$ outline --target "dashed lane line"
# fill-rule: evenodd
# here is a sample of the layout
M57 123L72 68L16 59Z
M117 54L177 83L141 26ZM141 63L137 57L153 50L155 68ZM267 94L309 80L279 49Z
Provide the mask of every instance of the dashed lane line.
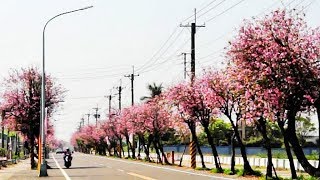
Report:
M57 161L53 155L52 154L53 159L55 162L57 166L60 170L64 176L66 180L71 180L71 179L68 175L64 170L65 169L62 169Z
M121 169L117 169L118 171L123 172L125 171Z
M126 173L132 176L138 177L142 179L149 180L156 180L156 179L149 177L138 174L132 172L128 172L130 173Z
M137 162L133 162L124 160L110 158L106 157L98 156L94 156L95 157L103 159L107 159L109 160L123 162L129 164L136 164L144 166L152 167L155 168L162 169L170 171L178 172L193 175L207 177L223 180L232 180L233 178L222 177L211 175L202 174L186 171L175 169L170 168L166 167L163 167L151 165ZM93 156L93 155L82 154L85 156Z

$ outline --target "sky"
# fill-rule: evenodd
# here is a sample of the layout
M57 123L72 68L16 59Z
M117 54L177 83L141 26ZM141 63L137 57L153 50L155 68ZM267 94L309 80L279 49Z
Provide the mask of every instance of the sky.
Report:
M197 25L206 25L197 29L196 40L196 73L199 74L204 68L221 68L225 65L224 49L234 36L244 20L254 17L260 17L274 9L281 8L296 8L305 12L308 25L312 27L319 27L318 12L320 8L320 2L316 0L178 0L75 0L0 0L0 7L0 78L6 78L10 69L32 66L42 67L42 31L45 24L52 17L60 13L89 6L94 6L92 8L58 17L49 23L45 32L45 47L46 73L52 76L67 90L66 97L61 107L52 119L54 123L57 138L62 140L69 141L72 133L77 130L81 118L84 117L87 125L87 118L85 114L90 114L90 124L95 124L94 113L97 106L101 115L99 121L105 119L108 109L108 95L112 95L112 108L118 108L118 97L116 88L121 84L124 88L122 92L122 107L127 107L131 105L131 94L130 79L124 76L132 73L134 65L136 76L134 83L134 103L139 103L142 96L149 95L146 86L151 83L162 84L165 88L184 80L184 74L183 57L181 53L190 53L190 28L179 26L194 22L194 9L197 8ZM190 55L187 55L187 70L189 70Z

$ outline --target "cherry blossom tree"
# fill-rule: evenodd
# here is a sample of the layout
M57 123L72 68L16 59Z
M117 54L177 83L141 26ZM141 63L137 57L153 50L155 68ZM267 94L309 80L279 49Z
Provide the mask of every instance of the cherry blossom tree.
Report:
M175 106L176 109L181 116L181 120L188 125L190 131L192 135L192 139L195 141L202 163L202 167L205 168L204 160L203 159L203 155L200 146L196 133L196 125L198 121L204 128L207 135L208 141L211 147L215 162L216 168L222 173L222 169L216 148L212 139L212 136L208 128L210 123L209 123L212 112L210 108L204 103L204 97L199 89L200 87L196 85L191 87L191 84L186 83L182 83L173 87L166 92L165 96L168 102Z
M319 109L319 78L320 37L319 29L312 29L308 28L304 20L304 16L294 11L281 10L277 10L263 18L245 22L238 34L232 42L228 52L228 56L233 64L238 68L239 74L247 81L252 93L248 91L247 96L256 102L256 113L251 114L252 118L258 118L259 115L268 116L273 120L277 120L280 127L285 131L284 138L290 143L297 158L307 173L313 176L320 177L320 169L312 166L306 158L297 138L295 126L295 118L297 113L308 110L313 107ZM255 98L264 96L268 97L268 105L272 107L273 111L264 111L269 108L262 101L258 102ZM273 117L267 114L265 113L273 112ZM288 128L283 128L286 123Z
M226 69L228 70L215 72L216 71L209 71L204 74L198 81L195 86L204 97L203 98L204 103L216 114L219 115L223 114L228 118L233 129L234 135L240 147L240 151L243 158L244 164L244 174L255 174L249 163L247 157L245 145L243 143L238 129L238 125L242 117L242 114L244 109L242 101L242 97L245 91L245 87L241 82L237 80L235 75L234 68L230 67ZM235 174L234 165L234 153L232 159L231 168ZM212 137L210 140L208 137L208 141L212 141Z
M40 107L41 85L41 74L37 68L33 67L23 68L19 70L12 70L9 75L9 77L5 79L5 90L2 95L3 99L3 103L0 108L6 112L4 123L10 122L12 126L8 128L13 128L14 130L21 131L28 139L29 143L31 147L31 168L35 168L36 166L34 159L35 155L33 150L35 146L35 140L39 138L40 120ZM50 76L46 75L46 99L45 106L47 109L47 116L51 117L53 113L57 108L59 104L63 99L65 90L60 85L56 84L54 79Z

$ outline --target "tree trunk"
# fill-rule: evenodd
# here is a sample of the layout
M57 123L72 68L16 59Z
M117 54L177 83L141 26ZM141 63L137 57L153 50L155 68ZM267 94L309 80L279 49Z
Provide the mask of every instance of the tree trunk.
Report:
M30 157L31 165L31 169L36 169L37 167L35 161L34 157L35 159L34 147L35 149L35 139L33 135L31 135L30 138L30 147L31 145L30 152Z
M119 155L119 157L122 158L122 153L121 152L123 148L122 145L122 138L118 138L119 140L119 147L120 145L119 152L120 150Z
M216 168L219 172L223 172L220 161L216 147L213 141L213 138L208 128L208 126L204 126L204 129L207 136L208 142L210 144L212 151L212 155L213 153Z
M131 145L129 139L129 135L127 134L125 135L127 147L128 154L128 158L131 158L130 153Z
M139 142L138 149L138 159L142 159L140 158L141 156L140 152L141 154L141 147L140 143L143 143L141 142L143 137L143 136L139 134L138 135Z
M162 164L163 164L162 161L161 156L159 150L157 146L157 143L155 139L153 142L158 158L159 162Z
M198 139L196 135L195 123L193 122L189 123L188 122L189 128L190 130L192 135L192 139L195 143L197 147L199 155L200 155L201 160L202 168L206 168L204 161L203 155L201 149Z
M319 154L318 161L319 161L317 169L320 170L320 128L318 128L318 144L317 145L319 149L318 150ZM318 127L320 127L320 107L318 103L317 102L316 107L318 122Z
M145 149L146 156L148 161L151 162L150 155L150 149L149 151L152 141L153 143L153 136L151 133L148 137L148 141Z
M234 132L231 138L232 155L231 160L231 170L232 174L233 174L237 173L235 171L235 134Z
M259 117L258 123L257 125L258 129L262 135L265 142L265 147L267 151L267 157L268 161L266 171L266 178L270 177L271 179L272 177L272 166L273 168L272 159L272 153L270 144L270 140L268 136L267 137L266 123L262 117L260 119Z
M295 168L295 166L293 160L293 155L292 155L290 146L288 141L288 137L285 131L284 126L284 122L279 120L278 123L280 129L283 135L285 147L286 151L290 166L291 176L292 179L296 179L298 178L297 175Z
M299 162L304 169L309 175L317 177L320 177L320 169L316 168L310 164L306 157L300 144L296 134L295 123L295 118L297 111L289 110L287 114L288 118L288 127L286 130L286 134L291 138L288 138L289 143L290 143L293 150Z
M156 138L158 139L156 140L158 144L158 147L160 151L161 152L163 157L164 157L164 160L165 164L170 164L164 151L163 148L162 144L160 142L160 138Z
M244 163L243 167L244 169L244 174L247 175L253 175L254 173L254 172L248 160L246 152L246 148L240 136L240 134L238 128L238 120L235 125L231 117L227 115L228 118L231 124L234 131L234 135L237 141L239 146L240 146L240 150L242 158Z
M133 141L132 142L134 143L131 144L132 158L135 159L136 159L135 152L135 142L134 138L135 138L133 133Z

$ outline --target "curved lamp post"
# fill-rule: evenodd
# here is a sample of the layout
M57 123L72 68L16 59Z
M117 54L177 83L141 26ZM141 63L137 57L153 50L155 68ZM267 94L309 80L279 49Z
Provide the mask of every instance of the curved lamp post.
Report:
M48 176L47 171L47 165L45 159L45 139L46 137L44 121L45 123L45 31L47 26L49 22L58 17L63 15L79 11L88 9L93 7L94 6L89 6L83 8L70 11L58 14L47 21L43 29L43 52L42 71L41 90L41 119L40 123L41 141L42 148L41 153L41 161L40 172L39 176L41 177L44 176Z

